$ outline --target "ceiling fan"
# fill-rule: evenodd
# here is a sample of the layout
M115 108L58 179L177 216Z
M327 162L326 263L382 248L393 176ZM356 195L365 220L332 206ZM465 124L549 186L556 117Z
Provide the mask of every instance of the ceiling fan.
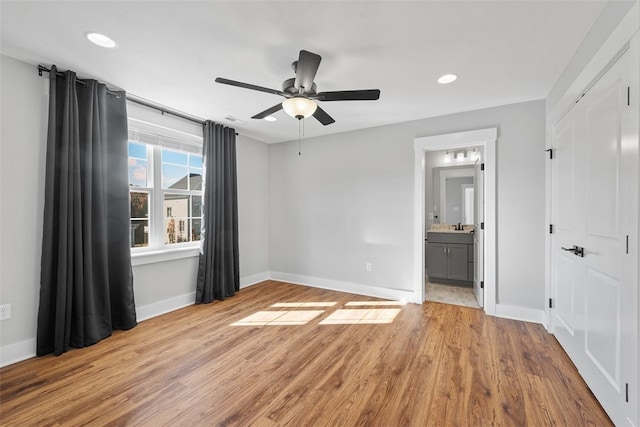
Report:
M292 66L296 77L285 80L282 85L282 91L227 79L219 77L214 80L218 83L225 84L282 96L286 100L255 115L251 119L262 119L282 109L291 116L300 120L313 115L322 125L328 125L336 121L319 106L316 101L344 101L375 100L379 99L380 93L379 89L316 92L317 88L314 79L321 61L321 56L305 50L301 50L297 61L293 62Z

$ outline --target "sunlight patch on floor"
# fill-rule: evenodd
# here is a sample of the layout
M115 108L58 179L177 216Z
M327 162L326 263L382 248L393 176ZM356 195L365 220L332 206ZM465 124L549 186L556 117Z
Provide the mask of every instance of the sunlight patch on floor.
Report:
M338 324L381 324L392 323L395 318L401 309L393 308L395 309L340 309L329 315L327 318L320 322L321 325Z
M259 311L237 322L231 324L231 326L253 326L276 325L304 325L324 312L323 310L298 310L294 311Z
M405 305L408 303L401 301L353 301L345 303L345 306L384 306Z
M329 307L333 306L337 304L337 302L285 302L281 303L275 303L269 307L276 308L285 308L306 307Z

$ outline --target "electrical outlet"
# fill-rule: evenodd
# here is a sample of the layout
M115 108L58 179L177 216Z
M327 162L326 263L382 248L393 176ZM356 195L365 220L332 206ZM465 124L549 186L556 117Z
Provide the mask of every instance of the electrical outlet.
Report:
M4 320L12 318L11 317L11 305L9 304L3 304L5 305L0 305L0 320Z
M368 262L366 264L366 270L367 272L371 272L372 270L372 264Z

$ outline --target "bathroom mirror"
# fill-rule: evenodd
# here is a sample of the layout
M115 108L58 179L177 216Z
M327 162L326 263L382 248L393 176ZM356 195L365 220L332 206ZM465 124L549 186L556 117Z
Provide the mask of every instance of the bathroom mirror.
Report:
M433 212L437 219L434 218L434 223L460 224L473 224L475 217L474 207L475 203L474 167L468 166L437 167L433 168Z

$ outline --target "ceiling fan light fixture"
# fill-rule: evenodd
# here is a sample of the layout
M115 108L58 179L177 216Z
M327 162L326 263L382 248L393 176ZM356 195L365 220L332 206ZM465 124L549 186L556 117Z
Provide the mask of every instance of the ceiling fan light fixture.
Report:
M438 83L443 84L447 84L451 83L457 79L457 75L453 74L446 74L438 78Z
M297 118L307 118L311 116L317 109L317 105L314 101L307 98L303 97L296 96L296 97L289 98L282 102L282 106L286 113L292 117Z

